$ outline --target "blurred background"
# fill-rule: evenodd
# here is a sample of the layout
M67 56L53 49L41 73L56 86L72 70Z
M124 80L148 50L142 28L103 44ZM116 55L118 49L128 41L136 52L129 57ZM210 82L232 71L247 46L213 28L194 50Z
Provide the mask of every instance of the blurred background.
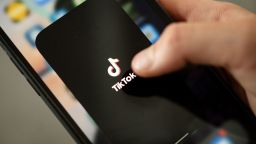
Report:
M47 143L52 144L68 144L75 143L71 137L47 106L31 87L26 80L9 59L5 53L0 47L0 144L17 144L15 143L23 144L43 144ZM256 0L227 0L240 5L252 11L256 12Z

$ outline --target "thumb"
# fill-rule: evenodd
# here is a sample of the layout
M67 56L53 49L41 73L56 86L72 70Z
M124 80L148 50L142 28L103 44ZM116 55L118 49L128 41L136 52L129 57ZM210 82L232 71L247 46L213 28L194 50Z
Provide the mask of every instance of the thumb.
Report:
M135 73L143 77L152 77L162 75L170 72L175 71L185 66L187 62L197 64L204 64L216 66L221 66L227 68L237 62L231 58L239 54L235 49L237 46L240 38L235 36L237 31L235 24L231 25L227 23L182 23L178 24L173 24L167 27L158 41L150 47L142 51L135 56L132 62L132 67Z

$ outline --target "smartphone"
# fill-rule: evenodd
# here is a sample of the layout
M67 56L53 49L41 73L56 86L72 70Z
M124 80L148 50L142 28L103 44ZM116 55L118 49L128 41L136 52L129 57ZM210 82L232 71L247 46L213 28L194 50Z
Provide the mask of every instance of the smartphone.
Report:
M46 0L40 1L4 0L0 2L2 13L0 13L1 37L1 43L6 52L38 93L44 100L78 143L90 143L94 144L103 143L115 143L119 142L115 136L109 131L97 120L87 111L86 107L82 102L73 92L45 60L38 50L35 44L36 37L42 30L68 13L87 1L81 0ZM174 85L186 86L186 90L177 89L176 93L182 96L171 98L164 102L169 111L163 111L169 114L165 120L159 118L159 123L155 123L156 129L143 129L153 132L154 138L160 138L164 136L164 139L143 139L143 141L166 143L197 143L208 143L212 144L225 143L255 143L255 119L252 113L245 104L242 103L229 87L218 75L212 68L197 67L175 75L179 79L173 78L160 78L163 80L176 81L170 85ZM144 1L128 0L117 0L117 2L122 9L144 35L150 44L156 42L164 28L171 22L171 18L167 16L155 1L151 0ZM140 143L139 138L135 139L124 139L130 137L131 133L119 135L121 142ZM167 89L160 89L163 95L168 94ZM151 97L151 104L154 105L154 97ZM119 129L116 133L121 133L123 129ZM140 137L144 132L137 132ZM183 119L175 119L176 116ZM157 100L163 101L162 97Z

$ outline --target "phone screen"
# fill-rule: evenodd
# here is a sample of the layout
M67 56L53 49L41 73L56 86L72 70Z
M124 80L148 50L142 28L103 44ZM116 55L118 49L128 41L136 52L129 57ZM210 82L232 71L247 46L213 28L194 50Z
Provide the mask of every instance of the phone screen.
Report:
M47 63L37 49L35 43L36 36L45 28L63 16L71 10L85 1L86 0L33 0L35 1L27 0L0 0L0 20L1 18L0 25L1 27L16 46L22 54L42 79L55 96L79 127L85 134L91 142L95 142L97 137L98 129L82 105L77 100L58 76ZM140 28L152 43L156 41L158 38L165 25L153 12L151 8L143 2L137 2L133 0L117 0L123 8Z
M130 125L131 131L127 134L119 127L112 132L104 122L97 121L88 114L86 110L86 106L81 103L81 99L76 98L56 73L44 59L37 49L35 43L36 36L45 28L63 16L72 9L84 2L84 0L37 0L33 1L27 0L2 0L0 3L1 14L0 12L0 25L9 37L56 97L60 103L92 143L105 143L99 134L107 131L106 135L113 137L117 144L120 137L120 141L134 143L139 143L137 136L148 138L143 140L149 143L160 138L164 144L169 138L169 143L178 143L183 142L188 139L187 143L218 144L234 144L238 143L241 144L250 143L250 139L254 136L252 123L248 122L242 113L230 99L225 98L225 94L218 93L219 89L204 71L200 69L195 72L185 76L188 80L184 89L175 89L174 93L180 93L175 98L167 101L161 98L149 97L147 103L137 101L139 106L143 105L152 108L151 112L155 112L154 120L158 122L153 124L152 121L146 119L142 122L146 121L148 125L152 125L152 128L147 127L143 130L151 131L152 140L144 131L136 131L132 136L133 130L138 123ZM129 16L140 30L147 38L149 44L157 41L166 24L145 1L129 0L117 0L122 8ZM201 81L189 81L192 79L203 79L208 81L204 85L212 84L212 89L206 89L203 85L196 83ZM169 78L165 81L172 81L171 86L184 85L182 80ZM114 57L108 60L108 64L112 62L114 68L117 61ZM119 90L120 85L112 86L111 93ZM183 96L193 93L193 97L186 99ZM166 89L160 89L163 95L167 93ZM113 76L118 74L109 69ZM150 91L155 89L149 87L145 88ZM179 105L186 105L185 109ZM203 115L203 119L199 119L200 115ZM216 125L209 124L209 120ZM177 77L183 77L178 74ZM149 113L144 115L152 115ZM136 117L131 118L136 120ZM141 126L146 126L142 123Z

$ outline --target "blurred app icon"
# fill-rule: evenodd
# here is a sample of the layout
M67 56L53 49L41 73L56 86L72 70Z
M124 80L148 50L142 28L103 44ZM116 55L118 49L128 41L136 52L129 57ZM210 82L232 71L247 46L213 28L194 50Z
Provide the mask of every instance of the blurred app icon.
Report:
M230 138L226 137L222 137L218 136L220 137L215 137L211 142L210 144L234 144L231 140Z
M36 4L40 6L46 5L46 4L50 2L50 0L35 0Z
M19 22L26 18L30 13L30 11L26 5L19 0L16 0L5 7L5 12L13 22Z
M62 9L58 9L51 15L50 19L53 23L54 22L63 16L69 11L64 8L60 8Z
M136 20L138 17L139 16L134 6L133 2L126 2L126 3L122 5L123 10L134 20Z
M213 138L210 143L211 144L234 144L230 137L228 136L228 132L226 130L222 129L221 128Z
M151 43L155 43L158 39L160 36L160 35L157 29L151 24L147 23L148 24L144 24L141 28L141 30L146 36L150 41Z
M37 36L43 29L44 28L40 25L36 25L32 27L27 31L25 32L25 36L27 40L33 48L37 48L36 47L35 41Z
M73 0L73 4L76 6L77 6L86 1L87 0Z

